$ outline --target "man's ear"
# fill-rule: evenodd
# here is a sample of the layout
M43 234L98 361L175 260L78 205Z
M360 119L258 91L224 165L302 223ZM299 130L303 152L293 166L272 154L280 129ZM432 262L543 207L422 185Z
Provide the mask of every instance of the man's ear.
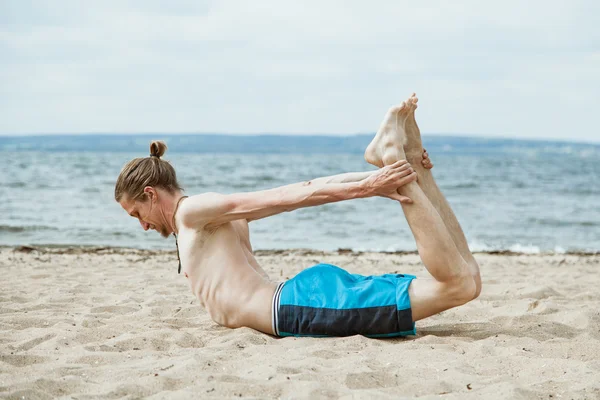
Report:
M150 186L146 186L144 189L144 192L149 199L154 202L157 201L158 197L158 194L154 188Z

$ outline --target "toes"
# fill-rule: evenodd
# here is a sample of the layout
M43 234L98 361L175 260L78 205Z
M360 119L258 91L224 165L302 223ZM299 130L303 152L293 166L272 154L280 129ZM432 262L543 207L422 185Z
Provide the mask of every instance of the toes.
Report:
M409 100L416 109L418 106L417 104L418 100L418 96L417 98L416 93L412 93L412 94Z
M410 111L414 111L417 107L417 103L418 99L415 97L415 93L413 93L411 97L405 102L402 103L405 104L406 104L410 110Z
M407 102L403 101L402 102L397 108L398 112L403 115L407 115L410 111L410 107L408 103L407 105Z
M423 155L422 164L424 168L429 169L433 168L433 165L430 159L429 160L429 156L425 149L423 151Z

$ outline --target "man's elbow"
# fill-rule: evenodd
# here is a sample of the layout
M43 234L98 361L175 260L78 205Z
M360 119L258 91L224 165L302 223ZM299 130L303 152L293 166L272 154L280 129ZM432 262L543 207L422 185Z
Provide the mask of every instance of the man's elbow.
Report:
M217 198L215 198L214 208L217 210L219 214L228 214L234 212L243 208L244 201L235 195L233 194L229 195L225 195L219 194Z

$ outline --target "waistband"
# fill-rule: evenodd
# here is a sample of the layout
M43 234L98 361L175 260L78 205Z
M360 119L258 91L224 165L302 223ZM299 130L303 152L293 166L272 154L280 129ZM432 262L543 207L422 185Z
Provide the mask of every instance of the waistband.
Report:
M286 282L280 282L277 287L275 292L273 296L272 305L272 329L275 335L276 336L280 336L278 327L279 317L279 308L280 302L281 292L285 283Z

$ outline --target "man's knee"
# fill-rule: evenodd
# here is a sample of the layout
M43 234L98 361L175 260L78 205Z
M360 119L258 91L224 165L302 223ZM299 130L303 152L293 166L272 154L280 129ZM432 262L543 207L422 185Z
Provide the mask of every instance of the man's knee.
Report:
M473 279L475 283L476 288L474 297L472 298L475 299L480 295L482 287L481 278L479 274L477 274Z
M480 285L478 286L474 278L470 275L465 275L444 283L444 296L446 301L454 307L465 304L474 299L480 294Z
M472 261L473 265L472 266L471 271L475 271L477 272L472 275L475 285L475 293L473 299L474 299L480 296L482 285L480 273L480 268L476 260L474 258Z

